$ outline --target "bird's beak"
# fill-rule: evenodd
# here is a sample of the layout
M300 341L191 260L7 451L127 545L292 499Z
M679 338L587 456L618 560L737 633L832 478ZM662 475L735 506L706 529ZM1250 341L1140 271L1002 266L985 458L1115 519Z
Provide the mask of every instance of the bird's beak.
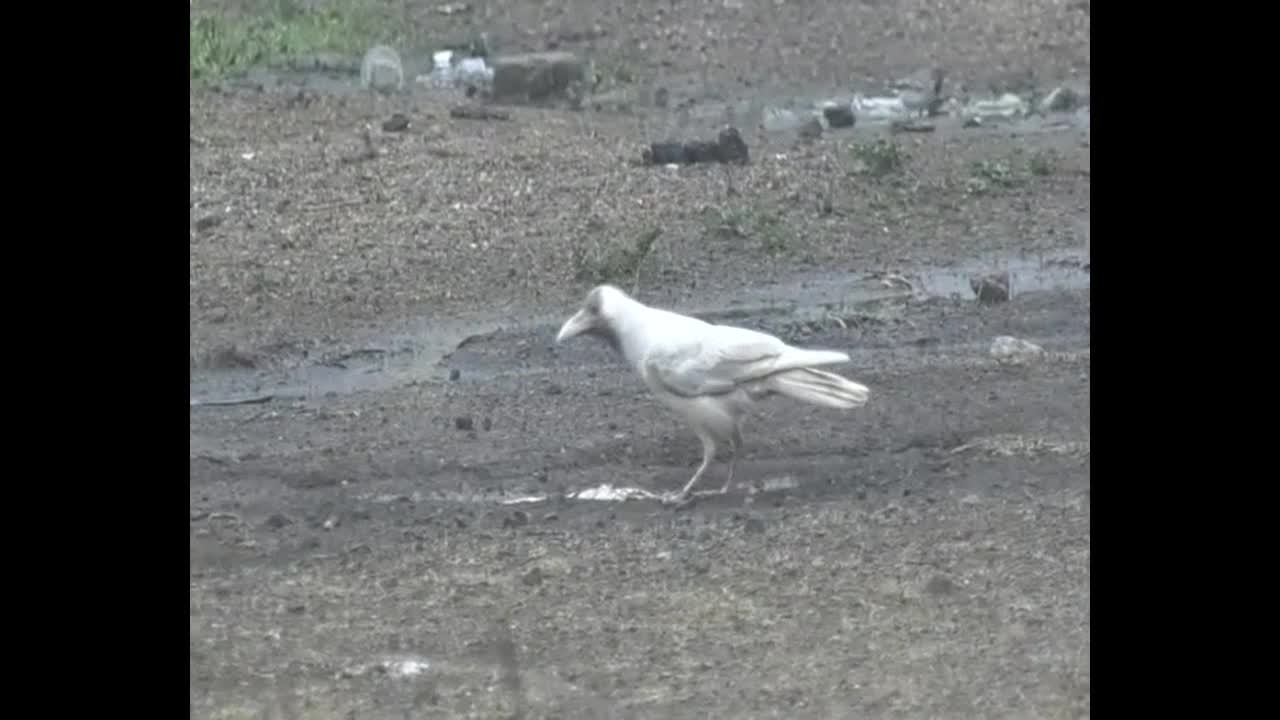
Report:
M556 337L556 344L573 337L589 329L591 325L591 320L584 310L580 310L565 322L559 331Z

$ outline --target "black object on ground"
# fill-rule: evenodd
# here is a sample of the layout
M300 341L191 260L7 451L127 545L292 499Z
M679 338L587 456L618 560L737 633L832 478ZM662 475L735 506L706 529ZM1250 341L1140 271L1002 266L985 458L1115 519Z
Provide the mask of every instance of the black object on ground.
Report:
M642 159L647 164L659 165L674 164L689 164L713 162L747 164L749 160L749 149L736 127L728 127L720 132L716 141L697 140L685 142L670 141L653 143L642 152Z

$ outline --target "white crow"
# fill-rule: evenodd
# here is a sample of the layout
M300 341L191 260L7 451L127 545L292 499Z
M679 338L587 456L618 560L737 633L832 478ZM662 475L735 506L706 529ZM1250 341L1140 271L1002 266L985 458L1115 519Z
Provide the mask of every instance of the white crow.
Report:
M695 318L644 305L613 286L603 285L591 289L581 309L564 323L557 335L556 343L581 334L597 336L614 348L659 399L688 421L704 446L702 463L676 498L685 500L724 443L731 451L727 480L719 492L726 493L732 483L743 422L755 402L776 394L830 408L847 409L863 406L869 398L869 388L816 367L850 361L844 352L798 349L764 333L737 327L711 324Z

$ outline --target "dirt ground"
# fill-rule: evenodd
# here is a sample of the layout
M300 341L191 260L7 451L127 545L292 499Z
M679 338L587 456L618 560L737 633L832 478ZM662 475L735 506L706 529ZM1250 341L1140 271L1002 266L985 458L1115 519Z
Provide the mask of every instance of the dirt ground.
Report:
M558 45L628 69L634 88L669 86L673 108L612 111L512 108L509 122L451 119L452 96L419 91L388 98L290 83L191 91L191 705L193 718L648 718L727 717L1079 718L1089 716L1090 380L1088 245L1090 170L1087 123L965 128L939 120L936 132L891 135L882 127L831 130L812 143L739 122L753 157L749 167L641 167L632 162L649 140L714 133L717 117L674 109L880 85L936 61L957 92L1089 82L1088 2L613 2L481 3L461 17L410 5L415 20L444 31L490 30L512 51ZM854 360L840 371L872 388L871 403L847 414L776 401L749 425L735 489L678 510L650 501L564 500L564 494L606 484L664 491L678 488L696 468L700 445L603 346L586 339L553 347L554 331L598 277L612 279L648 302L775 333L803 346L846 349ZM974 301L967 277L1000 269L1013 275L1013 299L990 305ZM988 349L1001 334L1034 341L1046 351L1028 363L997 362ZM894 141L901 165L880 176L859 169L866 146ZM381 123L398 111L412 120L408 132L381 132ZM657 237L641 263L626 256L645 237ZM377 156L358 158L367 122ZM714 465L708 483L718 488L725 465Z

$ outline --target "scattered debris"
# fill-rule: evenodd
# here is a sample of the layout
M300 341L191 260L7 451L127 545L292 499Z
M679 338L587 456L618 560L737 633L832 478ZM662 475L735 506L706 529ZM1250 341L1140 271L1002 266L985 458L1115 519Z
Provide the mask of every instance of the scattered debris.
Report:
M385 45L378 45L369 49L364 56L361 67L361 82L365 88L384 93L388 93L402 89L404 78L403 67L398 53L390 47Z
M767 107L762 112L761 126L767 132L776 132L797 130L805 121L804 114L786 108L776 107Z
M1000 362L1018 363L1025 362L1041 357L1044 353L1043 348L1031 342L1010 336L999 336L994 339L990 351L991 356Z
M855 126L856 122L856 117L851 106L846 104L840 105L828 105L823 108L823 114L830 128L850 128Z
M1059 86L1048 93L1039 104L1039 109L1044 113L1062 113L1073 112L1086 103L1083 95L1072 88L1064 86Z
M498 110L476 103L469 103L452 107L449 113L451 117L459 119L482 120L492 120L505 121L510 120L510 113Z
M890 120L904 116L910 112L900 97L865 97L859 94L855 96L851 106L854 112L858 116L870 119Z
M1006 93L997 99L977 100L970 103L963 111L967 122L971 119L980 124L989 119L1007 119L1019 117L1026 115L1028 111L1027 103L1019 96L1012 93Z
M468 3L446 3L434 7L433 12L440 15L449 16L471 12L472 6Z
M979 302L986 304L994 304L1006 302L1010 299L1011 279L1009 272L1005 272L981 277L974 277L969 280L969 284Z
M913 77L895 83L895 89L899 90L898 98L904 108L913 116L925 115L930 117L937 114L945 100L942 94L945 72L939 68L932 68Z
M437 88L452 88L465 87L469 98L483 89L487 94L492 89L494 77L494 69L489 66L483 56L474 55L458 59L454 50L447 49L433 53L433 67L430 73L416 77L418 83Z
M409 129L410 123L409 117L401 113L395 113L390 118L383 122L382 129L385 132L403 132Z
M677 164L690 164L710 162L747 164L749 160L749 150L736 127L729 127L720 131L716 141L693 141L684 143L672 141L653 143L642 151L642 161L646 164L658 165Z
M574 492L568 494L569 499L614 501L636 499L661 499L662 496L640 488L616 487L607 483L596 487Z
M339 672L339 678L346 679L361 677L371 673L384 674L399 679L414 677L430 669L430 663L426 659L417 657L403 657L401 658L392 658L370 664L356 665L345 668Z

